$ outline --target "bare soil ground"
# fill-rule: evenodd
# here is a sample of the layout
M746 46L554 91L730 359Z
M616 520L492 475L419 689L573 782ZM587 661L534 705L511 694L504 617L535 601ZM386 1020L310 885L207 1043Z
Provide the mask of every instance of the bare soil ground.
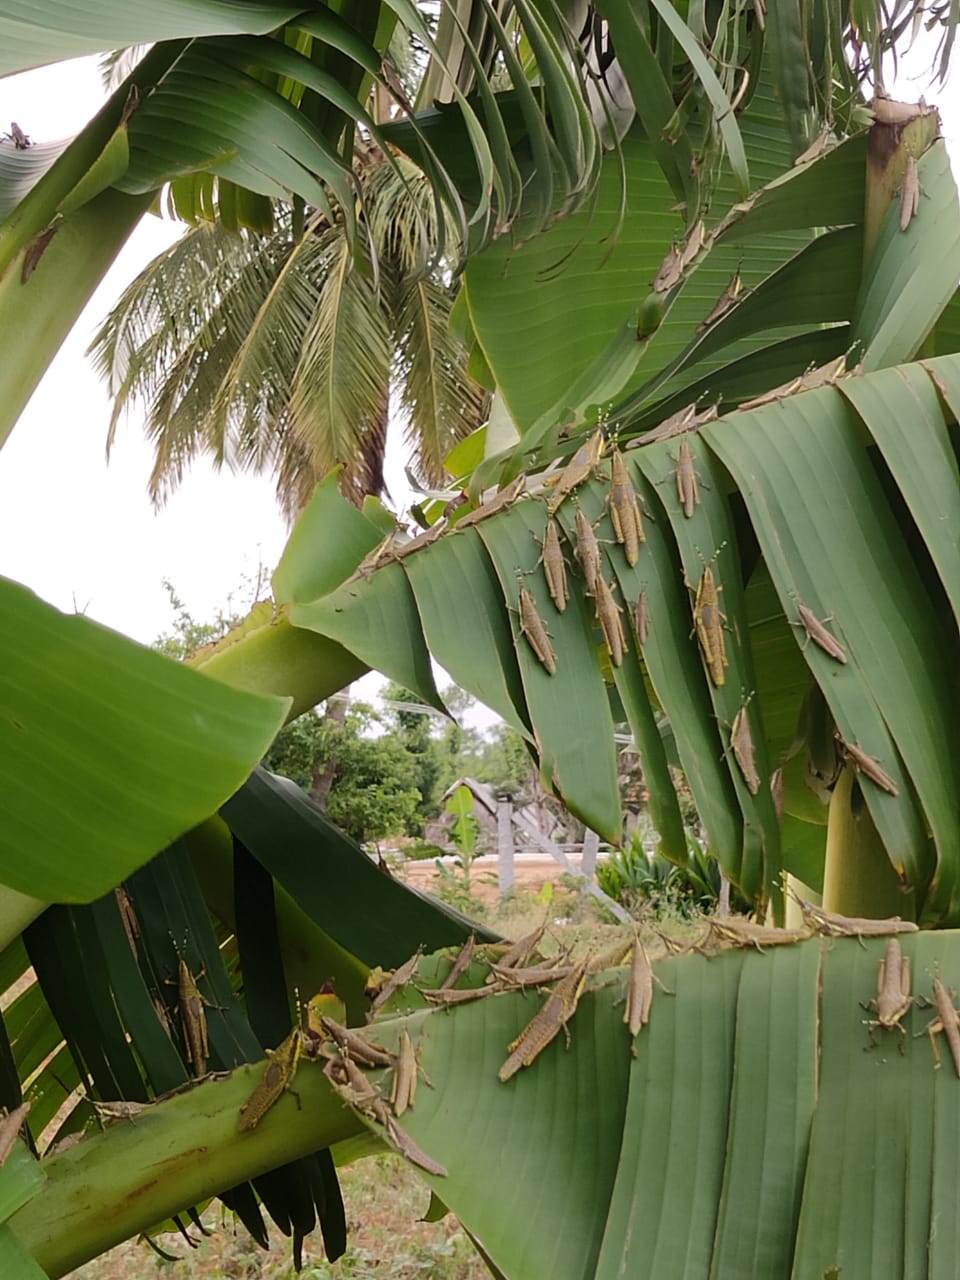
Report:
M555 887L567 883L566 873L558 863L546 855L523 854L516 857L514 865L515 893L536 896L548 882ZM488 909L495 909L498 901L497 856L485 855L473 859L470 870L470 893ZM436 894L441 888L442 876L435 859L404 862L394 869L401 879L419 890ZM458 870L455 859L445 859L443 865L453 871ZM578 867L580 862L574 857L573 864Z

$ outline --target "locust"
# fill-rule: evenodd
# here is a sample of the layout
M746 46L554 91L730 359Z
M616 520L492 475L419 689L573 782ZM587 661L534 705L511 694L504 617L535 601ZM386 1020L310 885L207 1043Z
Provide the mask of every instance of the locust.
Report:
M674 242L665 256L652 282L652 289L658 293L666 292L675 285L682 275L682 252Z
M513 967L520 966L530 959L542 939L546 929L546 920L541 925L512 944L500 957L499 962L500 966ZM494 982L494 977L490 975L486 978L487 983Z
M524 489L526 478L523 472L502 489L497 492L491 499L463 517L457 523L456 528L461 529L469 527L482 521L511 505Z
M602 430L598 430L579 447L560 473L554 493L547 505L548 513L553 515L567 496L591 475L603 453L604 439Z
M649 961L644 945L638 936L634 942L632 950L631 967L623 1021L628 1026L631 1037L635 1038L642 1028L648 1024L653 1001L653 983L656 982L664 992L670 994L655 973Z
M468 1003L502 991L502 986L498 985L487 985L477 988L467 988L455 989L451 988L421 989L420 994L432 1004L449 1006ZM495 983L492 975L487 977L487 983Z
M31 1102L24 1102L0 1118L0 1169L4 1165L11 1152L25 1120L26 1115L30 1109Z
M574 1014L583 988L589 962L585 960L578 963L570 974L553 989L537 1013L520 1034L508 1047L508 1056L498 1071L498 1079L505 1083L521 1069L530 1065L542 1051L562 1030L568 1035L567 1024Z
M650 443L661 441L696 430L701 426L716 419L719 412L717 403L710 405L700 413L696 413L696 401L673 414L645 435L630 441L626 446L627 450L637 448Z
M634 608L634 623L638 644L643 647L646 643L649 635L649 615L646 591L641 591Z
M319 1020L322 1031L337 1044L342 1053L364 1066L373 1067L386 1067L392 1065L394 1058L385 1048L370 1041L360 1034L341 1025L333 1019L324 1015Z
M828 149L832 142L830 127L826 125L817 137L793 162L794 168L818 158Z
M891 937L887 943L885 954L879 965L876 997L870 1001L867 1007L876 1011L876 1018L866 1021L870 1046L875 1045L874 1032L877 1028L889 1030L895 1027L901 1035L901 1052L907 1034L900 1021L914 1003L910 991L910 958L903 955L900 944L896 937Z
M519 595L519 609L520 629L538 659L550 675L554 675L557 669L556 654L552 647L546 627L537 610L534 597L521 585Z
M441 984L440 990L448 990L453 987L458 979L469 970L472 960L475 947L475 934L471 934L455 959L449 971Z
M560 542L557 521L552 516L547 521L542 544L542 551L539 563L542 563L550 596L559 612L564 612L569 598L565 560Z
M753 795L758 794L761 780L756 768L755 757L755 749L747 713L747 708L745 704L737 711L731 728L730 745L749 792Z
M624 547L625 558L630 566L636 565L639 555L640 545L645 539L641 513L636 492L630 479L623 456L616 447L611 454L610 513L616 541Z
M15 121L11 121L10 132L4 136L14 142L15 149L20 150L28 149L32 144L32 140Z
M654 931L664 946L668 954L674 956L683 955L688 953L692 950L698 949L699 943L692 944L682 942L665 933L655 929Z
M391 1084L390 1102L396 1116L400 1117L408 1108L413 1109L415 1100L418 1072L418 1068L414 1048L408 1032L405 1028L400 1035L398 1051Z
M693 613L695 631L701 648L705 664L715 686L720 687L725 683L724 670L728 665L723 634L723 615L719 608L718 596L723 587L717 585L711 567L705 566L697 588Z
M621 609L614 601L611 588L601 573L597 578L595 596L597 615L612 662L615 667L621 666L627 646L620 618Z
M708 930L705 940L713 940L720 943L727 943L737 947L753 947L762 952L767 946L790 945L806 940L811 936L806 929L790 929L765 926L746 919L731 916L721 920L714 918L707 921Z
M410 982L415 974L422 953L419 948L413 955L393 972L380 987L372 1001L370 1009L367 1014L367 1022L371 1021L376 1014L392 995Z
M837 733L837 739L857 770L873 781L875 785L892 796L899 794L897 785L893 778L883 769L878 760L864 752L857 744L844 742Z
M693 429L693 424L696 417L696 402L692 402L674 413L664 420L644 436L633 439L626 446L627 450L635 449L656 441L664 440Z
M601 556L599 544L593 526L578 506L576 517L576 536L577 544L576 551L584 573L588 594L595 594L597 581L601 574Z
M556 965L546 964L528 967L517 967L492 964L491 972L501 985L501 988L511 988L524 989L529 987L546 985L568 977L573 971L574 965Z
M180 1017L187 1055L195 1076L203 1076L206 1072L209 1050L205 1007L216 1007L201 993L185 959L181 956L179 960L177 981Z
M396 547L392 557L398 560L402 559L439 539L446 529L448 522L446 518L442 516L436 523L426 530L418 534L406 542Z
M802 626L808 639L813 641L817 646L837 661L844 664L847 662L847 656L844 648L827 629L823 622L815 615L811 609L798 600L797 604L799 616L799 620L791 624L795 626Z
M861 938L868 936L882 936L918 932L918 926L913 922L896 917L881 919L850 917L831 912L806 901L793 894L800 907L805 923L816 932L826 936L853 936Z
M301 1022L304 1033L304 1052L309 1056L315 1056L323 1040L329 1037L330 1032L324 1025L324 1018L344 1020L347 1016L345 1003L337 996L334 983L328 980L302 1007L306 1017L305 1025Z
M84 1140L86 1134L82 1131L78 1131L67 1135L50 1146L43 1155L45 1159L64 1152ZM0 1158L0 1167L4 1161Z
M677 458L676 473L676 480L678 497L686 518L692 518L699 503L699 490L697 473L695 467L693 456L687 441L683 440L680 444Z
M916 159L913 155L908 155L901 189L899 222L900 232L907 230L914 216L919 212L921 191Z
M264 1116L286 1091L290 1091L296 1099L299 1107L299 1097L291 1087L297 1068L303 1045L303 1034L297 1026L275 1050L267 1050L268 1064L253 1091L239 1109L239 1132L253 1131Z
M127 1120L132 1123L138 1115L149 1109L153 1104L149 1102L140 1102L128 1100L100 1101L88 1098L89 1103L101 1121L105 1118L112 1120Z
M694 226L680 255L679 267L681 271L686 269L695 259L703 247L705 240L705 224L701 218Z
M349 580L350 582L367 577L374 571L390 562L402 559L439 539L446 529L448 522L443 515L434 525L403 542L399 541L399 531L394 529L365 557Z
M120 885L115 888L114 892L122 923L132 953L136 958L137 952L137 939L140 933L139 923L130 898L124 887Z
M935 1060L935 1066L938 1070L941 1064L939 1051L936 1042L936 1035L942 1032L946 1037L954 1063L957 1076L960 1077L960 1014L955 1007L950 993L938 977L933 980L934 1006L937 1011L937 1015L920 1034L928 1033Z
M412 1163L436 1176L447 1176L446 1168L423 1151L406 1132L393 1119L377 1089L349 1059L334 1058L328 1062L324 1071L342 1097L352 1106L382 1126L388 1137L402 1155Z
M397 529L393 529L363 558L347 582L349 584L359 580L367 578L375 571L395 559L397 546Z
M382 1124L386 1124L387 1110L378 1089L365 1075L358 1065L348 1056L334 1056L329 1058L324 1068L324 1073L347 1103Z
M716 323L726 314L730 311L737 301L742 291L742 279L739 269L724 288L710 312L700 323L697 332L702 332Z
M799 379L798 391L808 391L827 385L831 385L846 373L846 352L833 360L813 369L808 369Z
M598 954L588 962L587 975L592 975L611 968L619 967L625 963L626 957L632 953L633 947L633 940L628 938L619 941L606 951Z
M778 767L771 776L770 781L770 789L775 811L779 822L783 819L785 797L784 792L784 777L782 767Z
M741 402L739 408L743 410L754 408L786 398L796 393L811 390L834 383L845 372L846 366L846 354L816 368L809 369L803 374L752 399Z
M446 1177L447 1173L446 1167L423 1151L414 1141L410 1135L404 1130L388 1114L385 1126L389 1137L400 1153L409 1161L425 1171L435 1176Z

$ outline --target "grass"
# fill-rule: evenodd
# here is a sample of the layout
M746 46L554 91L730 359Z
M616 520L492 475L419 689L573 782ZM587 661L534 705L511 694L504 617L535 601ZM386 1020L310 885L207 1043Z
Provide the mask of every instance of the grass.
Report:
M452 1214L436 1222L422 1222L431 1200L428 1188L399 1157L384 1155L362 1160L339 1171L347 1214L350 1245L345 1256L332 1266L324 1260L318 1231L304 1245L303 1280L439 1280L481 1280L490 1274ZM157 1243L181 1260L164 1261L141 1242L129 1241L72 1273L75 1280L140 1280L168 1276L173 1280L221 1280L294 1280L289 1243L274 1227L269 1252L261 1250L227 1212L211 1207L202 1217L210 1236L201 1240L196 1229L190 1230L199 1247L190 1250L176 1235L164 1235Z
M385 1155L362 1159L339 1170L347 1217L349 1249L333 1266L324 1260L318 1230L304 1244L304 1280L465 1280L480 1280L490 1274L453 1214L434 1222L423 1221L430 1203L430 1192L409 1165L396 1156ZM177 1261L163 1260L143 1242L129 1241L72 1273L75 1280L152 1280L167 1276L175 1280L294 1280L289 1241L272 1227L269 1252L262 1251L223 1208L215 1204L202 1217L210 1236L203 1238L191 1227L196 1249L174 1234L161 1236L157 1242L166 1251L177 1256ZM537 929L547 915L553 922L540 947L546 954L570 948L578 955L591 948L602 952L631 930L611 921L591 900L581 897L574 882L563 876L547 895L518 891L493 910L476 905L473 913L513 940Z

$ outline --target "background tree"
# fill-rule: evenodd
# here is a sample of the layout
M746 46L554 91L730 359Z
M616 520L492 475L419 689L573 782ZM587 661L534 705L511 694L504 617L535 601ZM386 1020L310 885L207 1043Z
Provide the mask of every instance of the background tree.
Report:
M295 721L281 733L265 757L263 766L290 778L309 793L323 763L335 761L337 784L327 795L324 808L331 820L361 844L378 841L415 827L422 803L420 758L395 731L384 731L384 718L374 708L352 698L342 724L308 713Z

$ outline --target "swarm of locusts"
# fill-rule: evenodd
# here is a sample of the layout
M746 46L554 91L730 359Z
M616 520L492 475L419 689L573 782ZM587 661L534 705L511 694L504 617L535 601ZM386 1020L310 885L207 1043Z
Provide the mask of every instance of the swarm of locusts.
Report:
M551 601L563 613L569 598L565 559L554 516L563 502L595 472L604 452L604 434L599 430L577 451L556 478L547 506L549 514L540 557ZM587 593L594 601L597 621L613 666L620 666L627 651L627 641L621 617L625 610L614 599L614 589L604 576L599 540L592 524L577 505L572 542L574 554L581 567ZM688 584L693 595L693 627L709 677L718 688L724 684L728 662L724 639L725 619L720 607L721 586L711 565L706 564L697 585ZM615 538L629 567L637 565L645 538L642 507L623 455L615 445L609 450L610 476L606 505ZM521 587L519 601L520 630L549 674L556 672L557 657L550 642L549 633L530 593ZM675 458L674 481L678 506L687 519L693 518L700 503L700 480L689 440L683 438ZM697 416L693 405L665 422L638 444L688 433L717 415L715 405ZM628 610L637 644L643 649L650 636L650 611L646 590L642 590ZM752 751L746 717L741 715L734 736L737 762Z
M324 1072L344 1099L381 1127L386 1140L407 1159L434 1174L446 1172L397 1123L407 1110L413 1110L420 1078L430 1085L408 1030L402 1029L392 1048L378 1042L375 1019L394 995L404 989L438 1010L518 992L539 992L543 999L516 1037L506 1044L497 1077L504 1084L530 1065L562 1033L570 1043L571 1026L584 992L608 982L610 970L623 970L623 1022L627 1029L626 1044L635 1056L635 1041L652 1019L655 986L672 996L658 976L642 939L636 933L603 953L589 953L576 959L564 950L547 957L539 952L545 925L510 945L477 947L472 936L453 957L439 987L419 986L415 981L420 953L375 982L368 1027L351 1031L327 1016L311 1017L307 1028L295 1030L270 1057L263 1077L241 1110L240 1130L251 1130L290 1085L302 1058L322 1061ZM797 898L804 922L801 928L776 928L741 917L704 918L701 936L683 944L661 935L666 951L673 955L695 952L708 957L730 948L766 949L800 943L816 937L888 938L879 968L875 996L862 1006L874 1016L864 1020L872 1047L876 1032L895 1029L905 1038L901 1020L916 1001L910 992L910 960L903 956L899 937L917 932L917 924L897 918L878 919L843 916ZM935 977L931 1004L937 1014L923 1033L930 1036L937 1066L940 1062L935 1036L944 1033L960 1077L960 1015L945 984ZM367 1072L382 1072L377 1082Z
M539 991L544 999L517 1036L507 1044L497 1077L504 1083L531 1064L562 1032L569 1042L570 1026L583 993L611 970L624 969L623 1020L631 1043L650 1022L655 985L666 991L638 934L617 943L612 949L575 958L563 950L547 957L538 951L546 926L542 926L513 944L478 948L472 936L452 958L442 983L434 988L415 984L419 952L392 973L378 976L369 990L373 997L368 1021L374 1023L396 993L407 988L435 1008L448 1008L517 992ZM371 1025L361 1031L346 1029L326 1016L311 1017L307 1028L294 1031L271 1057L262 1080L241 1112L241 1129L251 1129L288 1087L301 1056L325 1061L325 1072L347 1101L381 1124L395 1147L418 1164L420 1155L395 1121L414 1106L418 1077L426 1078L407 1030L393 1050L376 1042ZM817 936L892 937L917 931L916 924L896 918L879 920L842 916L801 900L804 927L791 929L771 927L738 917L705 919L702 936L684 945L663 936L668 953L695 952L709 956L728 948L765 949L805 941ZM870 1021L871 1031L899 1021L887 999L885 981L878 986L877 1019ZM384 1095L362 1072L390 1068L390 1091ZM887 966L901 984L900 963L889 957ZM482 949L486 972L478 982L476 967ZM946 1015L938 1008L937 1032ZM463 978L472 985L458 985Z
M602 429L597 431L578 448L560 472L547 480L547 516L537 568L541 565L550 598L557 612L565 612L570 596L566 558L556 515L562 504L595 472L607 449ZM621 666L628 647L622 616L624 609L614 598L615 588L604 575L600 543L594 526L577 504L571 547L583 575L586 594L593 598L596 618L613 666ZM630 567L637 565L645 538L643 510L623 455L615 445L609 449L610 475L606 504L615 540ZM533 594L520 584L517 605L520 631L544 669L552 676L557 671L557 658L547 625L538 610ZM643 591L629 609L637 641L641 647L648 641L650 623L646 595ZM690 474L695 491L696 479L690 465Z
M328 1015L318 1011L311 1001L307 1006L307 1025L294 1028L278 1048L267 1051L268 1063L254 1089L240 1109L238 1127L241 1133L252 1131L286 1091L298 1098L292 1084L302 1061L322 1062L324 1074L345 1101L379 1126L387 1143L412 1163L435 1176L446 1176L446 1169L421 1149L397 1120L414 1105L419 1077L430 1083L417 1059L415 1047L407 1030L402 1031L394 1049L380 1044L364 1032L347 1028ZM419 952L389 978L371 1007L375 1008L412 977L420 957ZM390 1069L390 1091L385 1097L366 1074L368 1070Z
M521 635L547 673L555 676L559 662L547 620L541 614L534 594L523 583L524 576L541 568L550 599L557 613L565 613L571 594L568 567L578 563L587 595L593 599L596 620L612 665L620 667L629 648L623 615L629 617L635 642L641 651L650 639L651 617L647 590L641 590L635 600L620 605L615 596L617 588L605 575L600 537L577 500L577 490L598 471L601 462L609 462L609 482L604 506L613 530L613 540L630 568L638 565L645 540L644 512L625 457L614 443L609 446L600 428L583 443L558 473L543 480L547 515L540 543L541 553L533 570L517 570L516 612ZM724 635L726 627L720 601L723 588L711 563L706 563L697 583L688 583L692 598L693 628L708 676L716 687L724 686L728 662ZM687 519L693 518L700 503L700 479L687 434L716 416L716 405L697 415L695 406L689 406L642 439L627 446L683 435L674 462L673 480L679 509ZM750 790L755 794L760 785L752 762L753 748L748 718L743 711L734 722L731 745ZM847 661L843 649L812 611L800 604L798 624L817 645L841 662ZM502 510L522 493L522 476L459 522L458 528L470 526ZM569 499L576 507L571 529L565 533L556 515ZM568 540L572 561L563 547Z
M590 952L576 959L564 950L546 957L538 950L546 930L545 924L514 943L477 946L473 936L452 956L440 986L417 985L420 950L390 974L374 970L366 987L371 1003L365 1028L348 1028L324 1012L320 995L306 1004L306 1023L293 1029L277 1048L267 1051L267 1066L238 1112L238 1132L251 1133L287 1091L300 1101L293 1084L303 1063L316 1063L344 1101L375 1124L385 1142L414 1165L435 1176L446 1176L446 1168L418 1145L399 1120L414 1109L420 1081L433 1088L408 1027L377 1023L378 1016L391 1012L391 998L402 992L436 1011L517 992L539 992L543 999L516 1037L506 1044L497 1078L504 1084L533 1063L562 1033L570 1045L572 1022L584 993L610 982L610 971L625 970L621 977L625 1045L637 1056L636 1040L652 1020L655 985L668 995L675 995L664 986L638 932L603 953ZM914 1005L927 1004L936 1014L918 1036L929 1035L936 1069L942 1064L936 1037L944 1035L960 1079L960 1014L953 993L938 976L933 978L933 998L925 1001L911 994L911 959L903 954L899 937L918 932L917 924L896 917L877 919L836 914L796 897L804 921L801 928L772 927L741 917L704 917L702 935L684 944L660 934L666 953L675 956L693 952L708 957L735 947L765 951L814 939L887 937L886 948L878 966L875 994L863 1004L868 1049L876 1046L878 1033L897 1030L902 1053L907 1033L901 1022ZM102 1122L134 1121L144 1111L199 1081L195 1079L150 1102L91 1102ZM0 1118L0 1166L13 1146L27 1106ZM193 1064L200 1079L223 1078L228 1072L205 1073L205 1054ZM205 1019L203 999L190 1012L200 1025ZM196 984L191 977L183 996L193 998ZM205 1026L194 1039L205 1043Z

